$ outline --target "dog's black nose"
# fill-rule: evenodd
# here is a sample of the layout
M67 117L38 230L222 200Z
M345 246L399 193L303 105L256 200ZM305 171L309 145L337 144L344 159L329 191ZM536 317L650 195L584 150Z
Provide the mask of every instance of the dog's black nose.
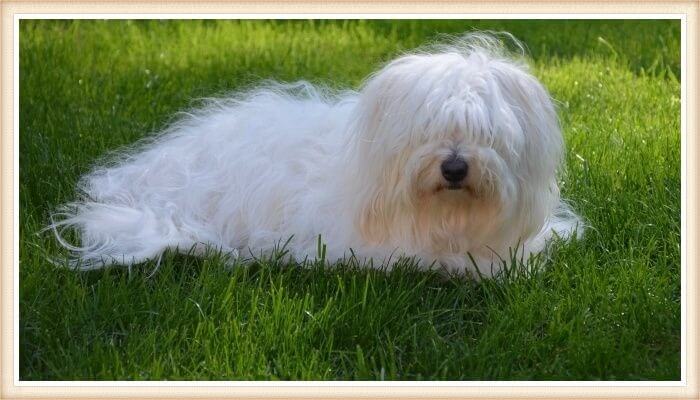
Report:
M455 184L460 182L467 176L468 170L468 165L462 158L458 157L453 157L444 161L441 165L441 171L444 178L449 182Z

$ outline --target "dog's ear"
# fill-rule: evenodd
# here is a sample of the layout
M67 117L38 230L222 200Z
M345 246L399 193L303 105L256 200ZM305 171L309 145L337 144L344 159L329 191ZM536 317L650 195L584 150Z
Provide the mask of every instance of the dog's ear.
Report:
M367 78L360 90L354 120L358 123L357 130L363 134L362 140L374 142L383 138L395 139L404 134L410 135L420 124L415 119L421 115L414 111L420 109L426 102L426 93L419 84L427 79L417 68L426 68L420 64L421 57L409 55L394 60ZM387 132L395 132L391 135L387 135Z
M490 72L504 101L509 105L519 124L523 134L524 148L515 170L519 178L520 191L521 197L520 201L523 237L536 234L551 215L559 200L559 193L556 176L562 161L563 151L563 140L559 123L553 102L549 94L539 81L522 67L513 63L494 59L489 66Z
M504 100L509 104L511 110L517 119L524 135L524 140L527 147L525 157L523 161L529 169L530 176L543 174L549 175L556 171L561 163L563 147L563 141L558 118L552 99L542 84L522 67L505 61L491 61L490 66L490 71Z

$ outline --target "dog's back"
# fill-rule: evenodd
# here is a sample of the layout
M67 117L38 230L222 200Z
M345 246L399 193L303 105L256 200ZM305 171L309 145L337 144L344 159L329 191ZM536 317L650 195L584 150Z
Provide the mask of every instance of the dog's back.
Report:
M64 246L76 252L75 267L87 269L109 264L132 264L156 257L169 247L186 251L211 245L226 251L251 248L270 248L285 235L300 235L284 222L303 217L314 210L304 210L302 197L319 195L312 189L324 187L331 173L317 167L336 155L352 100L352 93L342 99L324 97L309 84L279 85L257 90L240 97L211 101L203 108L192 113L140 148L126 151L120 159L99 167L80 181L82 199L65 207L51 226ZM81 236L81 246L70 245L59 232L65 228L75 228Z

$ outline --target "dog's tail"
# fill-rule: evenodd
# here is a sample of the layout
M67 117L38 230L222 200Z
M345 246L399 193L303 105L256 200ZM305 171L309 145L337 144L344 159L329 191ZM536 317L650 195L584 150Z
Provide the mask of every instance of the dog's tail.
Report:
M183 237L174 220L167 212L118 204L110 204L90 201L67 204L60 212L52 214L52 223L45 229L52 231L60 244L72 252L73 256L67 259L69 267L81 270L91 270L114 264L130 265L155 258L170 247L185 247L195 245L192 241ZM71 244L65 234L68 230L79 234L81 245ZM65 260L52 260L58 264L65 264Z

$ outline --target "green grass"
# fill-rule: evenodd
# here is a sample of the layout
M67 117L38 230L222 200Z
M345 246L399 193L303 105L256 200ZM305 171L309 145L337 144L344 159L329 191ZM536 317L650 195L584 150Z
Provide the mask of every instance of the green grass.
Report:
M20 378L26 380L107 379L231 380L254 379L646 380L679 380L680 374L680 25L678 21L607 21L137 21L21 21L20 32ZM357 86L365 75L398 53L434 40L441 33L459 33L473 28L509 31L529 45L534 71L558 101L567 145L567 166L561 190L591 226L583 240L558 249L540 273L477 283L418 271L407 265L390 274L344 266L333 269L284 265L278 258L227 270L217 255L202 259L168 253L156 275L149 277L153 262L137 268L78 273L50 265L45 259L63 254L50 234L38 234L57 205L73 199L76 180L99 157L163 127L175 112L192 105L192 99L224 93L269 77L280 80L305 79L335 87Z

